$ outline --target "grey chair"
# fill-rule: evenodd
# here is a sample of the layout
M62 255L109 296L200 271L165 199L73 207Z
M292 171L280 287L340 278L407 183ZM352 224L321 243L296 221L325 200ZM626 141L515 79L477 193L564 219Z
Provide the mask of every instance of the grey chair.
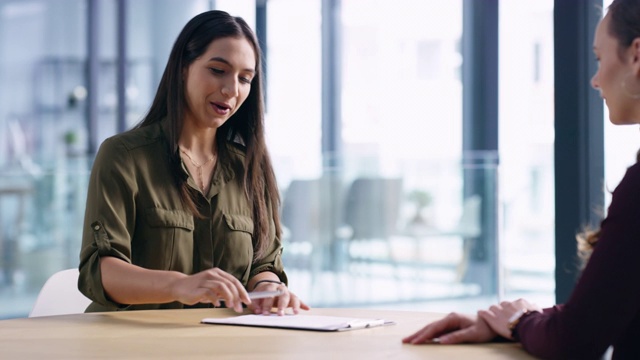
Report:
M281 220L283 227L283 261L287 268L297 268L308 269L311 265L311 257L315 246L319 240L321 215L320 200L321 196L320 181L317 179L293 179L284 193L282 207Z
M381 242L386 246L387 260L397 268L397 263L393 255L391 237L398 233L398 223L403 187L402 178L362 177L353 181L346 193L344 211L344 224L349 228L351 233L348 237L348 243L359 242ZM376 261L381 259L372 259L360 254L355 254L348 250L348 262L361 261Z
M337 268L335 224L339 222L335 220L337 212L336 199L340 199L340 179L330 176L314 179L298 179L291 181L283 196L281 219L283 227L283 262L286 269L296 269L310 273L309 284L312 292L322 291L322 287L315 286L319 278L330 279L336 274ZM331 283L335 285L332 296L340 298L344 290L333 279Z

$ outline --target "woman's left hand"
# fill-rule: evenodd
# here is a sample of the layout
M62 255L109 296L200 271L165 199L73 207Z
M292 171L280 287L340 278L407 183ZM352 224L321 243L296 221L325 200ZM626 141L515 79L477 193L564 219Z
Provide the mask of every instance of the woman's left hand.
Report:
M450 313L445 317L429 324L415 333L403 339L401 342L411 344L434 343L448 344L475 343L489 342L497 335L482 318L456 313Z
M291 307L294 314L298 314L300 309L307 310L311 308L300 300L294 293L290 292L286 285L268 282L263 282L258 284L252 291L280 291L283 293L277 297L252 300L252 303L247 307L256 314L269 314L272 308L277 307L277 315L283 315L286 308Z

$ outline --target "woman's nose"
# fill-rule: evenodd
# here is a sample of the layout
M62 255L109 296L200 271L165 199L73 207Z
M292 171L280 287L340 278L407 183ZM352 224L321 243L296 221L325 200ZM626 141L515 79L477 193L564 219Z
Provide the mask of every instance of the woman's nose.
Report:
M598 73L596 72L591 79L591 85L594 89L598 90L599 89L598 78Z
M238 96L238 89L239 85L237 80L231 80L224 83L222 90L223 95L230 97Z

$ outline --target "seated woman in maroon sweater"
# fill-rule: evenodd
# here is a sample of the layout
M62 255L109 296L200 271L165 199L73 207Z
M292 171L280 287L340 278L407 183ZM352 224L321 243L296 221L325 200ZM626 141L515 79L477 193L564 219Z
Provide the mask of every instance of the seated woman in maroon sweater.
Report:
M584 359L599 358L613 345L613 359L640 359L640 162L628 168L624 177L613 193L609 210L598 231L587 236L584 243L595 246L568 303L541 310L522 299L492 306L487 310L478 311L477 316L469 316L453 313L441 320L430 324L414 334L404 339L404 343L418 344L432 342L436 338L443 344L487 342L500 337L520 342L525 350L538 357L560 359ZM592 86L599 91L608 106L611 123L618 125L640 123L640 0L614 0L595 31L594 50L600 67L592 79Z

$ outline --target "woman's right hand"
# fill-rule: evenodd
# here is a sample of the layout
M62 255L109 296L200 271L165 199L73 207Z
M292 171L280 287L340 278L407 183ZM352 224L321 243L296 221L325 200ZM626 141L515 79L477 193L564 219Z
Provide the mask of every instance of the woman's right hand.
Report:
M497 336L496 332L492 330L484 319L456 313L451 313L444 318L429 324L414 334L403 339L403 343L416 344L438 342L442 344L473 343L489 342Z
M513 315L524 310L542 312L542 308L523 299L519 299L515 301L504 301L499 304L493 305L487 310L482 310L478 312L478 316L487 322L488 325L497 333L503 337L508 339L513 340L512 333L510 326L510 321Z
M216 306L220 306L220 300L224 301L226 306L233 309L239 313L243 311L242 303L247 304L251 303L247 293L240 281L230 274L218 268L213 268L191 275L186 275L173 281L171 285L171 290L176 300L187 305L192 305L198 303L212 303Z

